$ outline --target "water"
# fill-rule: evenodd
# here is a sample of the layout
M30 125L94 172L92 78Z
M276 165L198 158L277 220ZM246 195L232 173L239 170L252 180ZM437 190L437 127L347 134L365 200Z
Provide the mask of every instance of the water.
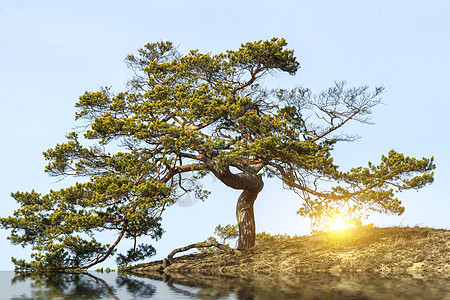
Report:
M0 271L0 299L34 300L61 299L156 299L167 300L190 299L334 299L425 299L429 300L438 299L450 299L449 280L443 279L428 281L410 278L398 279L324 278L296 279L258 278L251 280L235 280L219 278L187 279L176 280L171 278L165 277L161 280L131 276L122 276L115 273L103 274L93 272L88 274L70 275L36 276L15 276L14 272L6 271Z

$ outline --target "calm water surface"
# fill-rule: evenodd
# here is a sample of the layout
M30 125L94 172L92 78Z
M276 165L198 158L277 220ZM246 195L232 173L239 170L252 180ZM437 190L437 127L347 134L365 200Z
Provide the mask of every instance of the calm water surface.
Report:
M428 299L443 299L450 300L449 280L442 279L431 281L410 278L400 279L364 279L358 278L344 279L340 278L314 279L298 279L281 282L275 278L257 279L250 281L233 281L222 279L211 279L198 281L197 287L194 280L188 280L181 284L170 278L164 278L166 281L130 276L122 276L115 273L103 274L92 272L88 274L72 275L37 276L17 276L11 271L0 271L0 299L19 299L23 300L40 299L160 299L303 299Z

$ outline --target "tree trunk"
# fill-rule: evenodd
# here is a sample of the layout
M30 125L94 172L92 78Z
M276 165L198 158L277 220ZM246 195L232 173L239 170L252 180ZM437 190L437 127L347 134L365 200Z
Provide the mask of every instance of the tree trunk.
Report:
M243 190L243 191L239 197L236 208L236 214L239 231L238 250L244 250L252 248L255 244L255 222L253 204L264 185L261 175L255 174L262 168L254 169L253 167L253 171L244 171L240 173L234 174L231 172L229 166L220 170L219 170L212 164L207 164L206 167L220 180L226 185L234 189ZM252 170L251 166L248 167Z
M259 192L260 191L248 190L244 190L239 197L237 204L236 210L236 214L239 231L238 250L245 250L254 247L255 243L255 225L254 210L253 206Z

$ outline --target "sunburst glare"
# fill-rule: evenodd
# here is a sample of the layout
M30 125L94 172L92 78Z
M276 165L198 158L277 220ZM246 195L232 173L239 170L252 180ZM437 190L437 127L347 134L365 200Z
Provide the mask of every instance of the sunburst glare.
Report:
M337 231L344 230L352 226L348 219L341 215L331 218L328 219L325 224L325 229L328 231Z

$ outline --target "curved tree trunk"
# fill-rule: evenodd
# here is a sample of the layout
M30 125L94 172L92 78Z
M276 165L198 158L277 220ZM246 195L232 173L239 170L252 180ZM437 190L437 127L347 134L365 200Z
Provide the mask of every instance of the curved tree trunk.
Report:
M243 191L239 197L236 208L236 214L239 231L238 250L245 250L251 248L255 245L255 222L253 204L264 185L261 175L256 175L261 169L261 167L255 168L248 166L253 171L244 171L240 173L234 174L231 172L229 166L220 170L219 170L212 164L207 164L206 167L220 180L226 185L234 189L243 190Z
M253 206L259 192L260 191L248 190L244 190L239 197L236 208L236 214L239 231L238 249L243 250L248 249L254 247L255 243L255 224L254 211Z

